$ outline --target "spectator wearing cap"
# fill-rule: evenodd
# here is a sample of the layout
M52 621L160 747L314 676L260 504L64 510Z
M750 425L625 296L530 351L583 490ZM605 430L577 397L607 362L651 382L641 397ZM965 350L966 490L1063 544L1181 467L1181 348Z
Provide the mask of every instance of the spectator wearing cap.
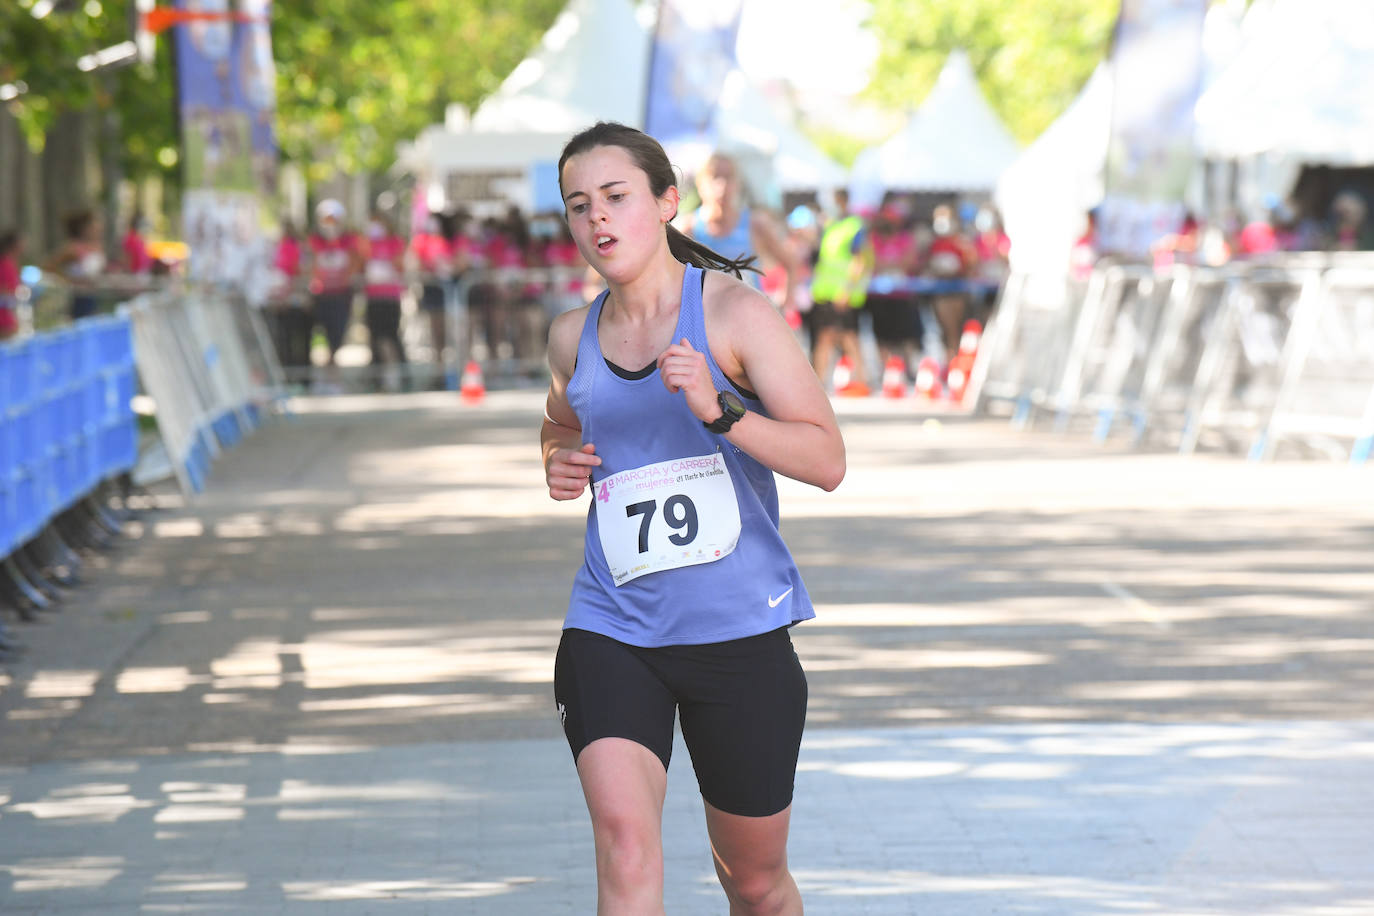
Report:
M315 231L309 236L310 276L309 289L312 299L315 321L323 330L328 348L327 371L330 377L327 384L338 388L337 354L343 343L351 319L355 283L362 271L363 261L357 236L346 229L344 222L346 211L341 203L333 199L326 199L317 204Z

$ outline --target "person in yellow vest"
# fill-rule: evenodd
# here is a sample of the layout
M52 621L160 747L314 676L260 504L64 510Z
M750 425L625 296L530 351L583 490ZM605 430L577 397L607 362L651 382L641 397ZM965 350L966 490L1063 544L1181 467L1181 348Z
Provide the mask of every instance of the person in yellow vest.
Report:
M847 191L839 190L834 196L841 215L824 229L811 282L811 296L814 303L810 313L813 360L813 366L823 384L830 384L832 361L836 348L853 363L850 380L839 380L837 393L866 394L867 377L859 345L858 327L860 310L865 306L867 289L874 265L874 254L868 228L862 217L849 212Z

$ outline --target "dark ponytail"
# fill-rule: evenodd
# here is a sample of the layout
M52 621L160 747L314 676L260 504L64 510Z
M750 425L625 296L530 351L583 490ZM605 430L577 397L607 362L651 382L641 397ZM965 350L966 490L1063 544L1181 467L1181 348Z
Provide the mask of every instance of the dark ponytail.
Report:
M676 187L676 176L667 155L657 140L639 130L614 122L599 122L572 137L565 145L558 164L560 193L563 168L569 158L594 148L615 146L625 150L648 178L650 189L655 197L661 197L671 187ZM680 261L697 267L731 273L741 279L745 270L761 273L753 264L758 259L751 255L732 259L689 237L670 224L666 228L669 251Z
M752 255L743 255L735 259L730 259L680 231L669 223L667 227L667 238L670 251L679 261L706 269L711 269L734 274L738 278L742 279L744 270L762 273L753 263L758 259Z

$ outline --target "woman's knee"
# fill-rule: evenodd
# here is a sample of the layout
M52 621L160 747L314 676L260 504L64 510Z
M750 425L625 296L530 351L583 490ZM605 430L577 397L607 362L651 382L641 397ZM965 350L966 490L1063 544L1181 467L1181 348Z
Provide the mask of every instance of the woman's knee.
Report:
M749 914L773 914L786 912L788 905L795 895L794 884L785 862L780 862L743 869L720 868L720 877L728 896Z

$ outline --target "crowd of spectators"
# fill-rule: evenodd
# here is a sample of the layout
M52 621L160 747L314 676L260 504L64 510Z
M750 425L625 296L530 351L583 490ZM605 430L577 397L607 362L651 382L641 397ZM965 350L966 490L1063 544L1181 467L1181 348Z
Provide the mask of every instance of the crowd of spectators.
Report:
M444 367L474 359L503 361L510 372L539 373L547 328L554 315L591 299L602 287L578 253L561 212L524 213L515 207L476 215L460 207L426 215L412 233L403 233L389 211L378 209L359 221L334 199L320 201L306 230L286 222L276 245L267 315L282 364L292 380L326 392L342 388L338 353L350 339L370 353L371 383L391 390L413 384L407 367L416 359ZM750 200L735 161L717 153L703 165L678 216L678 227L731 257L754 254L756 271L745 278L770 296L795 330L823 381L831 385L833 367L843 358L861 390L897 357L911 378L925 357L945 367L958 349L967 321L987 322L1009 270L1011 243L989 202L890 193L878 207L849 209L842 193L812 197L779 213ZM1374 224L1361 194L1343 190L1319 219L1276 203L1251 220L1225 216L1206 225L1189 215L1150 249L1154 264L1216 264L1296 250L1374 250ZM97 311L102 287L114 276L166 274L169 265L151 253L146 220L134 213L108 258L100 213L85 209L64 219L64 241L41 264L65 286L67 318L76 319ZM0 341L18 332L25 241L16 231L0 232ZM1093 212L1070 258L1070 273L1082 279L1104 253ZM457 326L447 306L461 284L467 323ZM826 252L826 235L842 225L845 236L838 250ZM441 371L421 375L437 387L447 384Z
M548 324L557 313L589 301L603 288L578 251L561 212L526 214L514 207L481 217L460 209L429 214L408 240L401 240L384 214L375 212L363 231L351 228L340 203L328 199L318 205L308 234L285 226L275 257L276 282L269 309L282 363L296 380L311 379L312 345L325 374L317 389L330 392L341 385L335 366L360 301L374 366L406 363L406 337L423 341L422 349L434 362L452 362L453 331L467 337L462 359L505 361L519 371L540 372ZM923 354L953 353L966 318L985 319L1007 270L1009 243L992 208L942 205L924 211L896 196L877 209L853 212L812 201L793 208L785 217L746 201L733 162L726 156L711 157L678 221L683 230L732 257L757 255L745 279L769 295L791 324L827 382L834 350L851 357L861 378L865 372L859 334L875 336L883 360L897 354L912 368ZM863 286L838 309L832 300L813 311L812 284L827 229L845 219L853 226L854 278ZM447 319L446 300L457 281L465 292L466 324L455 330ZM415 324L409 335L399 332L403 311Z
M305 235L286 225L275 254L273 291L268 302L280 358L290 377L299 380L311 378L312 343L320 344L325 375L318 387L327 392L342 386L336 365L360 300L372 366L387 369L408 364L407 338L419 341L432 362L443 364L454 359L452 333L446 307L455 285L461 283L466 294L467 324L456 332L469 343L464 358L512 360L528 364L540 358L548 321L558 312L581 301L586 268L560 214L523 215L516 207L481 219L462 209L429 214L408 239L401 234L386 211L374 211L362 232L351 227L341 203L327 198L316 207L314 224ZM374 374L374 385L400 388L410 383L403 372ZM408 314L415 326L406 334L402 322ZM434 386L442 386L445 379L436 376Z

